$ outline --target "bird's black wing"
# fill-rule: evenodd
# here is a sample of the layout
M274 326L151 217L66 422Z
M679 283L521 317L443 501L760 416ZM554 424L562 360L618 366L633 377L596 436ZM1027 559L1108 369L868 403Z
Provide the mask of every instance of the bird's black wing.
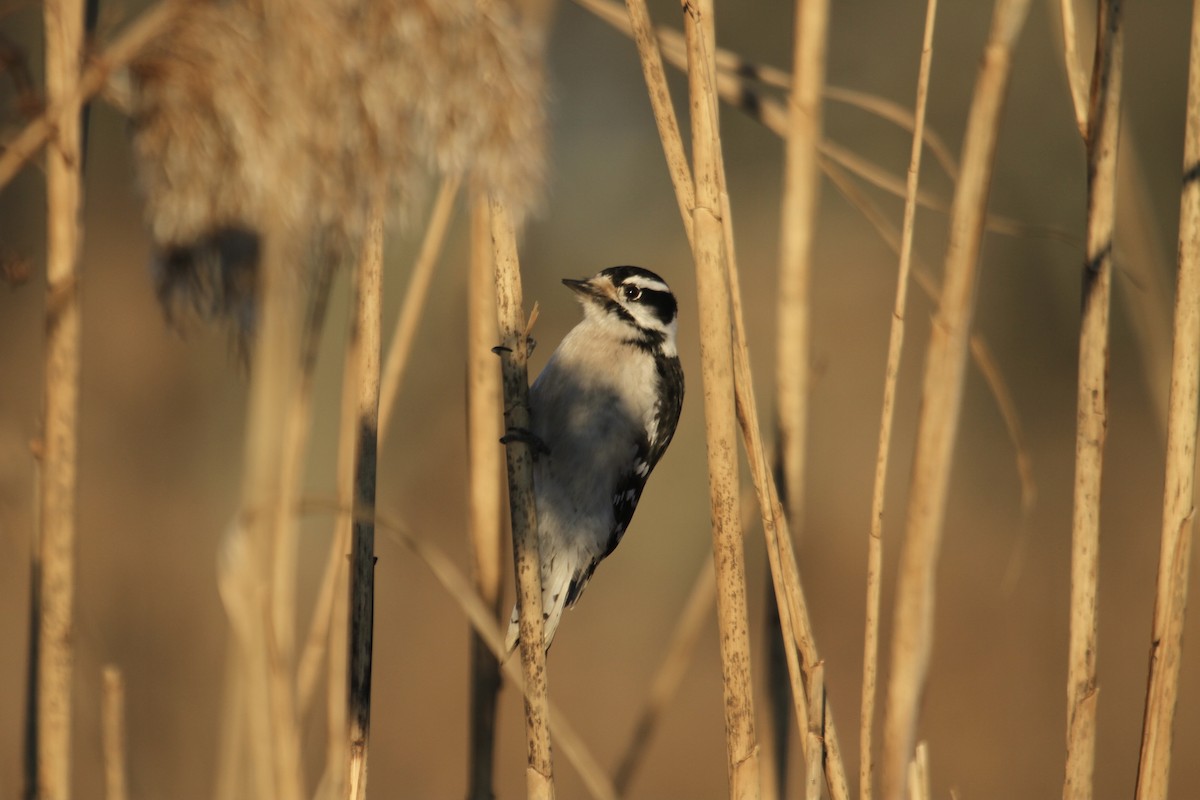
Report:
M629 525L649 476L672 440L681 411L684 391L684 378L678 358L659 355L656 359L657 374L662 391L655 410L655 436L653 441L642 435L635 444L635 455L630 469L618 476L612 496L613 516L613 527L603 552L576 575L569 585L566 603L568 607L575 603L599 563L616 549Z

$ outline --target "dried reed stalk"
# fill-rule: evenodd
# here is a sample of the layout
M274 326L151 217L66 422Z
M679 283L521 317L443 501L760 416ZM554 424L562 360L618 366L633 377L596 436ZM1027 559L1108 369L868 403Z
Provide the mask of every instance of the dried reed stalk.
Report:
M621 796L626 795L638 768L646 756L649 742L665 708L676 692L694 655L695 647L715 601L715 571L712 559L705 559L694 580L664 657L650 685L646 700L622 756L618 759L613 781L616 792Z
M37 646L31 649L31 677L36 672L35 740L36 787L28 787L43 800L64 800L71 795L72 754L71 743L73 654L72 642L75 560L81 315L79 302L82 193L82 150L78 85L84 36L84 8L81 0L47 0L44 5L45 73L47 104L62 111L46 156L47 226L43 425L39 454L39 523L35 543L36 594L30 606L39 612Z
M814 633L798 570L793 543L766 452L759 423L737 275L730 275L735 337L734 360L737 412L760 510L769 564L779 611L779 619L797 719L807 752L810 743L819 745L823 752L823 767L832 800L848 800L849 794L844 763L832 712L824 692L823 674L818 681L816 671L823 663L818 654ZM818 709L823 733L819 740L811 740L807 733L818 720L810 717L809 708ZM727 203L724 218L729 219ZM726 230L727 242L733 236Z
M823 777L822 765L825 759L824 732L824 711L822 707L825 699L824 670L824 663L820 662L812 667L810 671L809 686L812 693L809 698L808 729L806 733L805 751L806 769L805 778L806 800L821 800Z
M1136 794L1139 800L1166 798L1170 773L1172 726L1178 697L1182 634L1185 616L1194 522L1195 448L1197 429L1197 400L1200 393L1200 1L1193 3L1183 177L1181 201L1177 282L1163 517L1149 675Z
M931 800L932 796L929 776L928 747L927 742L923 740L917 743L914 756L909 766L909 800Z
M695 203L695 192L686 156L681 148L667 147L666 142L682 142L681 136L665 76L661 51L657 43L653 26L645 0L626 0L630 28L629 32L636 44L660 138L664 145L668 170L679 206L689 244L694 244L692 213Z
M787 125L784 137L784 162L778 281L775 388L776 392L775 464L785 511L795 534L802 532L806 505L804 495L811 349L810 314L811 257L818 210L820 182L818 149L822 136L822 95L825 77L825 57L829 10L828 0L796 0L793 33L793 66L787 101ZM767 661L767 678L773 699L772 714L787 719L784 661L774 656ZM780 756L777 766L777 792L786 795L788 727L777 722L775 749ZM805 746L809 766L818 757ZM820 787L811 773L807 785ZM779 641L774 630L770 631L772 644Z
M734 355L736 409L750 458L751 470L759 500L772 575L778 597L785 598L786 606L781 605L781 624L797 712L797 722L806 730L805 693L802 689L804 679L796 655L797 646L808 666L819 663L811 627L786 524L767 461L758 422L741 309L727 192L724 188L723 162L718 159L716 164L721 204L727 271L737 340ZM826 772L833 798L847 798L845 775L831 714L825 704ZM659 128L665 153L683 155L683 146L676 125L659 123ZM669 96L664 76L647 70L645 75L651 95ZM674 115L674 110L669 103L654 104L655 114ZM644 38L637 41L639 48L655 48L656 42ZM588 7L595 5L594 0L587 0ZM781 541L789 542L787 547L781 546ZM643 55L643 63L651 59Z
M373 203L355 278L355 298L350 336L359 339L355 423L354 507L360 511L353 520L350 559L348 669L348 734L347 799L365 800L367 790L373 641L375 543L375 523L372 515L375 508L379 420L384 191L381 187Z
M110 74L132 61L147 44L166 29L187 4L187 0L163 0L144 12L133 22L101 53L92 57L86 70L80 75L78 58L82 53L82 32L79 46L74 51L76 69L72 72L69 90L47 98L47 110L23 128L20 133L5 145L0 155L0 189L8 184L26 162L36 155L46 142L71 124L69 117L76 116L84 103L103 89Z
M968 118L963 150L962 169L952 208L943 287L928 346L905 537L900 557L890 675L882 751L883 796L889 800L904 798L908 765L913 753L920 702L932 648L936 566L941 542L948 485L968 354L969 330L974 307L979 260L994 153L1011 65L1012 51L1028 12L1029 0L997 0Z
M721 156L715 82L713 4L710 0L685 5L685 30L689 47L689 92L691 109L695 187L695 205L692 210L708 459L714 557L716 565L718 619L722 665L728 770L732 798L757 798L760 793L760 777L754 720L743 546L738 508L738 473L730 309L718 165Z
M1089 137L1089 104L1088 79L1078 52L1075 6L1076 0L1060 0L1060 11L1063 39L1063 52L1075 119L1081 138L1087 141Z
M461 180L458 174L443 177L426 229L390 342L382 372L379 411L379 431L381 441L388 432L396 401L408 362L416 332L426 305L434 269L441 254L453 212Z
M1083 276L1083 311L1080 331L1075 473L1072 536L1071 609L1067 691L1067 755L1063 794L1064 800L1083 800L1092 797L1096 730L1097 591L1099 567L1099 524L1103 454L1107 425L1107 388L1109 321L1112 272L1123 45L1119 0L1101 0L1098 5L1097 34L1086 128L1088 190L1086 259Z
M776 352L777 461L782 475L782 499L794 532L802 527L804 504L804 465L807 437L807 409L810 354L810 310L811 254L819 195L818 147L821 137L822 118L821 99L825 70L825 55L829 8L827 0L797 0L793 36L793 67L791 89L788 96L781 220Z
M467 343L468 533L473 588L496 621L500 612L502 564L504 499L502 494L503 456L497 444L503 433L500 377L491 349L498 340L490 217L485 193L472 192L470 227L471 254L467 286ZM480 633L472 628L467 800L491 800L495 795L493 785L497 697L501 682L499 663Z
M121 672L117 667L109 665L104 668L102 676L102 698L101 721L102 747L104 768L105 800L128 800L128 783L126 775L127 741L125 722L125 688Z
M1033 473L1032 459L1012 394L986 341L977 333L971 335L969 344L970 354L995 401L1014 449L1017 475L1021 486L1021 505L1026 514L1031 511L1036 500L1037 489ZM834 165L826 163L826 174L847 200L859 210L884 241L899 256L901 233L882 210L853 184L847 173ZM930 299L938 296L938 287L927 266L914 253L911 278Z
M255 701L247 705L251 741L264 751L251 759L251 771L261 776L254 782L260 791L268 779L277 798L288 800L304 795L299 753L300 741L296 711L293 667L288 653L265 645L277 636L274 626L286 609L276 614L275 560L283 549L291 547L294 499L298 495L297 474L287 475L278 468L292 432L280 410L290 406L298 390L301 361L299 356L303 290L292 266L304 257L286 225L276 218L265 237L259 287L259 331L254 343L246 429L242 497L238 523L247 545L241 552L246 565L238 571L245 597L244 621L231 620L249 657L246 667L254 682L248 691ZM264 734L270 738L265 743L257 740Z
M926 15L916 93L913 140L908 171L896 290L890 325L877 454L874 477L868 546L863 678L860 723L860 799L869 800L873 797L873 741L878 665L879 623L882 589L883 551L883 523L896 391L902 356L915 224L916 201L921 165L923 134L932 60L932 44L937 12L937 0L927 0Z
M540 561L536 509L533 491L533 456L531 444L519 433L531 431L527 364L528 344L514 226L505 204L493 196L489 200L494 258L504 405L505 430L518 434L510 438L505 449L511 511L517 596L521 664L524 676L527 747L526 783L528 797L537 799L555 797L549 730L549 709L542 611Z

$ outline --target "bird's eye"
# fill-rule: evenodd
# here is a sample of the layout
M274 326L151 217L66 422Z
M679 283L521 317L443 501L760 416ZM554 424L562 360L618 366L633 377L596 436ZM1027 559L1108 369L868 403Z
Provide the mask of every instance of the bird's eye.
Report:
M640 288L632 285L626 285L623 290L624 296L627 301L637 301L641 296L642 292Z

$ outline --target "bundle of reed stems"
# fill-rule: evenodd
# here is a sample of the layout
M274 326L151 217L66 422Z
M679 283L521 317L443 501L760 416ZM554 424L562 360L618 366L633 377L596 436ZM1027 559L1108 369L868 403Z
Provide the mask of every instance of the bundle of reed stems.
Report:
M202 135L228 134L229 175L253 198L196 197L204 226L251 225L257 244L241 500L220 548L218 583L231 635L215 789L217 797L367 797L371 733L376 531L395 537L422 560L459 605L472 630L467 796L473 800L495 797L498 693L505 675L524 697L526 794L555 797L557 752L567 757L593 797L628 794L662 715L678 690L705 620L716 616L729 797L786 797L792 772L805 798L849 799L854 772L861 800L932 797L939 753L923 741L923 701L941 687L930 682L946 514L969 364L981 367L1017 446L1024 496L1033 502L1024 435L1005 382L972 322L980 302L984 231L1023 229L988 210L1006 101L1030 0L996 0L975 80L959 158L926 123L939 3L926 0L913 110L826 84L829 0L796 0L790 73L755 65L719 47L713 0L683 2L675 24L656 27L644 0L576 2L632 38L694 265L705 442L713 556L693 588L619 765L611 777L552 699L541 629L538 539L529 444L514 436L500 446L502 430L529 429L529 342L538 311L526 312L517 246L540 181L541 69L547 22L544 5L452 1L436 13L473 9L471 41L484 41L515 107L495 100L461 132L462 99L424 96L397 112L398 141L378 141L381 122L367 105L288 141L318 173L321 157L361 144L337 139L350 128L375 150L341 174L374 179L346 199L358 221L331 223L323 175L287 184L308 199L274 197L271 180L287 172L286 146L260 164L273 129L235 131L216 107ZM117 74L202 12L182 0L155 3L85 59L84 10L79 0L44 0L45 106L0 152L0 187L44 150L47 199L43 413L37 455L39 498L31 581L26 796L58 800L72 795L73 631L81 389L82 108ZM858 677L850 665L823 661L796 545L807 514L815 245L824 174L895 249L898 256L869 513L857 765L849 763L827 687L835 677ZM1075 119L1087 156L1070 571L1064 798L1094 797L1100 681L1097 675L1102 473L1108 419L1110 314L1120 193L1138 182L1120 172L1125 11L1120 0L1097 0L1090 68L1079 51L1076 3L1061 0L1062 53ZM422 313L462 186L469 206L470 276L463 304L467 339L469 568L464 569L393 514L375 507L380 442L391 426ZM1171 365L1165 428L1165 484L1136 797L1165 798L1168 792L1193 532L1200 340L1200 6L1193 8ZM722 101L779 134L783 148L774 371L766 385L753 375L721 125ZM352 273L334 498L304 497L316 363L332 286L341 267ZM933 299L903 527L884 523L911 280ZM385 230L409 209L410 160L424 157L441 180L390 343L384 345ZM912 131L907 177L890 175L825 138L825 102L851 102ZM777 646L769 728L754 695L746 538L753 504L763 531ZM940 205L920 185L926 149L953 180L943 268L935 279L913 250L918 208ZM107 798L129 797L124 677L111 667L104 672L103 747ZM281 7L244 7L261 29L245 47L259 48L265 86L292 82L284 73L320 36L294 52ZM191 208L171 124L140 145L154 203ZM307 516L334 518L320 586L312 598L298 598L299 524ZM521 634L520 660L505 662L499 629L505 528L511 528ZM267 120L310 111L304 91L278 96L254 84ZM690 147L685 147L664 65L685 70ZM899 227L856 187L855 179L873 184L905 201ZM453 52L424 90L458 89L465 56ZM340 66L368 105L380 90L357 61ZM304 741L324 717L324 761L307 765ZM755 391L774 394L774 431L763 432ZM884 595L885 548L899 551L894 594ZM405 29L380 3L340 4ZM149 70L142 76L169 106L173 87ZM150 210L152 228L176 231L157 208ZM307 631L298 631L301 606L314 608ZM742 491L743 459L754 491ZM216 46L198 49L223 64Z

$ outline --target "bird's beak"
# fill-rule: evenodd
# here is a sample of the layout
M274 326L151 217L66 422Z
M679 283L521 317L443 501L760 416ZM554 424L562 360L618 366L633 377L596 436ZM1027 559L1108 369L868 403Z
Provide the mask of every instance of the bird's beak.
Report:
M562 283L582 298L604 298L606 293L591 280L568 279L562 279Z

